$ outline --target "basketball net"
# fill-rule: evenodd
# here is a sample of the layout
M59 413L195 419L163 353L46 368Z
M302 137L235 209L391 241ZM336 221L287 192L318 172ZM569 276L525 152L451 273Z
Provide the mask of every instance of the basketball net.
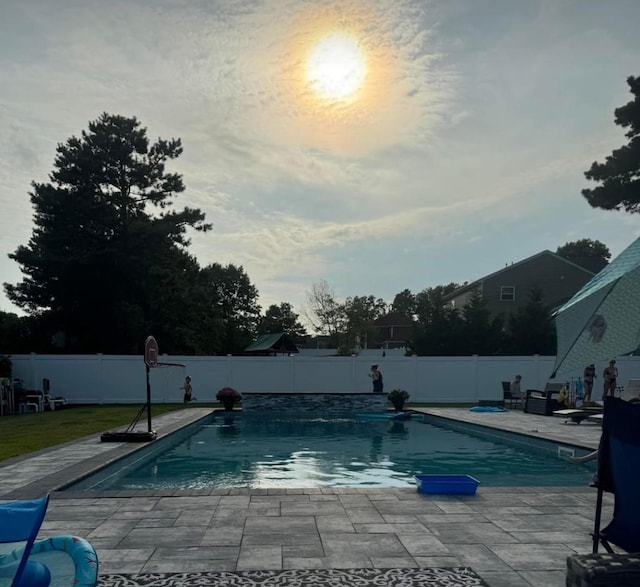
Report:
M183 396L183 391L179 388L183 387L186 374L186 365L178 363L172 363L158 362L156 365L150 368L150 379L153 401L156 403L174 403L177 401L182 402Z

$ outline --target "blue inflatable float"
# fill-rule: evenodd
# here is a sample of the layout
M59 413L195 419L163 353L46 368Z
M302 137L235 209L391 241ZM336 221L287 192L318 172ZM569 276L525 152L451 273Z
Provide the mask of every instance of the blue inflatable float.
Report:
M508 411L505 408L497 406L475 406L470 408L470 411L479 412L503 412Z
M29 554L30 555L18 584L19 587L46 587L52 584L62 584L61 575L66 576L68 572L73 574L63 583L79 587L95 587L98 581L98 560L94 549L88 542L79 537L63 535L50 538L35 542ZM17 549L0 556L0 585L3 578L12 578L22 557L23 549Z

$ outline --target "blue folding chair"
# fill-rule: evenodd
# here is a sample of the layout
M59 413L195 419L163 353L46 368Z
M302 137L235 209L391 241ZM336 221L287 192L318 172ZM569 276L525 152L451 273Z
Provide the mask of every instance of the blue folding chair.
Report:
M47 587L51 584L56 586L95 587L98 580L98 560L94 548L83 539L71 536L57 536L43 540L35 541L46 512L49 500L48 495L40 499L0 504L0 587Z
M43 498L29 501L22 501L0 504L0 585L11 580L10 587L47 587L51 580L50 571L41 563L33 562L29 563L28 558L45 515L49 499L48 495Z
M638 504L640 493L640 403L632 403L613 397L606 397L604 404L603 427L599 450L597 479L594 484L598 488L593 539L593 553L597 553L600 542L609 553L613 553L612 544L628 552L640 552L640 508ZM613 518L604 529L600 529L603 496L604 492L614 493L615 499Z

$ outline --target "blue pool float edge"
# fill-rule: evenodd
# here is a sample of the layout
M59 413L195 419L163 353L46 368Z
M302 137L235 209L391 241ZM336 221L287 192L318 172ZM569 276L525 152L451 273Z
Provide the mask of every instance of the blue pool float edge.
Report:
M470 411L477 412L504 412L508 411L505 408L497 406L475 406L470 408Z

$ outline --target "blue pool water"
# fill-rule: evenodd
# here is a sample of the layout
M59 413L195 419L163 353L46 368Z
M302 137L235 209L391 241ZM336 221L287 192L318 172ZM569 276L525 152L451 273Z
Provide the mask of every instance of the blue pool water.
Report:
M565 452L554 444L473 427L463 432L438 425L439 419L415 419L399 422L382 419L365 419L352 415L318 417L244 413L227 416L218 413L170 437L154 443L138 454L114 465L68 489L90 491L122 489L276 488L349 487L401 487L414 485L414 474L469 474L479 480L482 486L584 486L589 484L593 467L568 463Z

